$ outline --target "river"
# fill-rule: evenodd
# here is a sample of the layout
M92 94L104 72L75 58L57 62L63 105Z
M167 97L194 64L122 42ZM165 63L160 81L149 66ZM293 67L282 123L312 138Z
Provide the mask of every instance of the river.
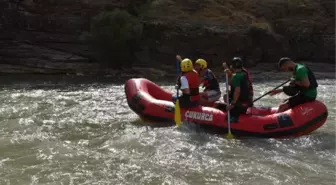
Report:
M118 185L138 184L155 185L227 185L271 185L275 184L294 185L329 185L335 183L335 122L336 110L335 79L320 79L319 93L318 98L326 103L329 111L328 121L319 129L311 134L297 138L283 139L248 139L228 140L220 135L215 135L203 132L196 132L194 128L158 127L150 127L143 123L129 108L125 99L123 84L113 84L111 79L87 79L68 77L29 77L1 76L0 103L0 185ZM256 98L282 82L266 80L254 83ZM267 96L255 104L259 105L276 106L286 95L278 95L272 98ZM173 84L161 83L164 88L173 90Z

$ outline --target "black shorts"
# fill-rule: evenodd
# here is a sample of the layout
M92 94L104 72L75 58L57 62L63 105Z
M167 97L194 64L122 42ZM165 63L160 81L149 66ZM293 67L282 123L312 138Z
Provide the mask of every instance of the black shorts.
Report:
M312 98L299 94L294 96L290 98L289 97L288 103L290 107L291 108L292 108L298 105L303 104L307 102L313 101L317 98Z
M246 114L248 107L244 106L242 106L236 105L238 106L234 106L230 111L231 116L238 118L240 114ZM222 111L227 111L226 109L227 105L224 103L223 103L217 102L219 103L215 103L215 108L216 108Z
M183 96L183 95L179 97L179 100L180 108L194 108L199 106L199 101L190 101L190 97L188 96ZM175 97L177 96L173 96L173 102L175 102L177 98Z

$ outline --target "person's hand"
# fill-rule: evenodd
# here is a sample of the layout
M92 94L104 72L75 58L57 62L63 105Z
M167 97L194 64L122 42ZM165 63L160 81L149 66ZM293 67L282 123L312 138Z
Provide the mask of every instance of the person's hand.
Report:
M283 91L279 89L278 90L274 90L270 92L271 97L272 96L280 93L281 92Z
M229 104L231 105L227 106L227 110L231 110L235 105L233 104Z
M176 99L179 99L179 97L175 95L172 96L172 100L174 103L178 100Z
M290 78L290 84L291 86L295 86L296 84L296 82L295 78Z
M208 96L206 92L201 92L200 95L201 97L207 100L208 98Z
M231 73L230 69L226 69L225 68L224 73L229 74Z
M176 59L180 61L182 61L182 59L180 55L176 55Z
M228 69L228 64L227 66L226 62L223 62L222 64L222 68L223 70Z

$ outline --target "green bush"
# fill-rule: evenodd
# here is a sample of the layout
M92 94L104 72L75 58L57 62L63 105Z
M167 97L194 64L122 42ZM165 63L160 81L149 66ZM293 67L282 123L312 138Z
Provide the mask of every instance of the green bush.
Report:
M261 38L268 35L272 35L273 33L273 32L269 24L265 22L255 22L250 25L249 26L247 31L249 35L255 38Z
M87 41L92 50L94 50L99 55L95 57L99 61L108 66L113 67L121 67L133 64L134 58L134 51L141 37L143 29L142 23L135 17L131 15L127 12L122 10L117 9L111 12L103 12L94 17L92 20L90 28L89 33L84 34L82 38Z

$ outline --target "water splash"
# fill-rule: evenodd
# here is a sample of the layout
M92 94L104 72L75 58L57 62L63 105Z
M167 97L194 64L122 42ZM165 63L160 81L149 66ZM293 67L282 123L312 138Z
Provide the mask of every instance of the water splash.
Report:
M124 96L123 85L99 84L84 84L78 85L64 84L57 86L50 82L41 85L17 84L3 88L0 92L0 184L146 184L300 184L331 184L335 182L335 128L334 123L336 110L335 101L335 92L333 80L322 80L319 89L319 98L328 104L329 114L328 122L316 132L310 135L292 139L247 139L230 142L221 136L208 134L191 125L182 128L170 127L148 127L128 107ZM286 98L283 94L272 97L267 96L256 104L271 107ZM271 89L274 83L267 82L262 84L255 84L255 98ZM163 86L167 89L173 90L173 86Z

